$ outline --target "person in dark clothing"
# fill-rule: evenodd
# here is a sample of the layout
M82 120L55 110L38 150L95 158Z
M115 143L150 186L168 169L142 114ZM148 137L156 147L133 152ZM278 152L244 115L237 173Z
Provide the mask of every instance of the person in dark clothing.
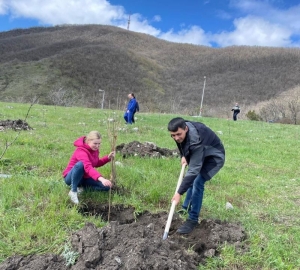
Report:
M237 116L240 112L240 108L238 104L239 103L234 104L236 105L230 110L233 111L233 120L236 121L237 120Z
M186 192L186 197L182 206L182 208L188 212L188 217L184 224L177 230L178 233L183 234L187 234L191 232L198 223L198 221L203 199L205 182L211 179L223 166L225 162L225 150L221 141L213 131L202 123L187 121L179 117L171 120L168 125L168 130L171 136L175 141L180 152L182 165L186 164L188 169L177 192L176 192L171 201L175 201L177 205L180 201L182 195Z
M126 122L126 124L130 124L134 123L132 121L134 113L136 110L136 102L137 104L135 97L133 93L129 93L131 94L128 94L128 98L130 99L127 106L126 110L124 114L124 118Z

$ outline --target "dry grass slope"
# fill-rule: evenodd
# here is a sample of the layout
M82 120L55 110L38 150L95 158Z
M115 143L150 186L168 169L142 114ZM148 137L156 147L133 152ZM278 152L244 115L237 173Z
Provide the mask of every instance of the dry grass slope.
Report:
M97 89L106 89L106 107L123 109L128 92L135 92L143 111L177 112L182 111L189 114L198 114L203 84L203 76L207 78L205 91L204 114L217 116L226 115L235 101L244 107L250 107L257 103L269 100L295 87L300 84L300 48L274 48L241 46L237 47L215 48L167 42L145 34L137 33L111 26L95 25L75 25L43 28L18 29L6 32L0 32L0 100L25 102L31 100L35 95L40 95L40 103L73 106L99 107L102 98ZM56 96L56 100L50 97Z

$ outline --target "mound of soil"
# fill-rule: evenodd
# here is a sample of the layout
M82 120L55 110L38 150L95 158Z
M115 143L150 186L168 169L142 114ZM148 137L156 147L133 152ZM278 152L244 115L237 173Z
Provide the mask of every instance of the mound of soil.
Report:
M8 269L13 270L18 269L22 270L29 269L34 270L47 269L51 270L62 269L71 269L75 270L90 269L109 270L124 269L128 270L169 269L197 269L198 264L204 264L207 257L219 256L219 247L224 243L234 245L238 252L244 252L245 248L243 242L246 237L244 230L238 223L230 223L218 220L202 220L200 224L188 235L180 235L176 233L177 228L183 223L183 219L176 213L174 214L167 240L162 239L166 222L169 214L165 212L155 214L147 212L136 216L133 208L120 205L110 207L101 205L93 205L91 204L80 210L86 214L100 215L103 219L108 218L108 213L110 213L110 222L105 226L101 228L97 228L94 224L88 223L80 230L72 234L71 239L72 247L79 255L74 265L70 266L66 266L66 260L61 256L53 254L39 255L34 255L27 257L16 256L9 258L0 265L0 270Z
M0 131L3 130L8 129L12 129L16 131L23 130L32 130L32 129L28 124L28 123L20 119L16 120L11 120L7 119L9 120L4 120L0 121Z
M176 157L180 154L179 153L177 149L171 150L166 148L162 148L157 146L153 143L152 142L148 142L142 143L137 141L133 141L127 144L122 143L116 147L116 151L121 153L123 157L124 158L125 158L129 156L150 157L158 158L165 157Z

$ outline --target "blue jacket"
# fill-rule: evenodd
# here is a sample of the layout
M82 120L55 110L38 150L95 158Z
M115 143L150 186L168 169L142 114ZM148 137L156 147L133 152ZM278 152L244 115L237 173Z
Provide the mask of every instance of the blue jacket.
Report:
M137 110L136 109L137 103L135 98L132 98L129 102L127 106L127 110L128 110L133 113Z

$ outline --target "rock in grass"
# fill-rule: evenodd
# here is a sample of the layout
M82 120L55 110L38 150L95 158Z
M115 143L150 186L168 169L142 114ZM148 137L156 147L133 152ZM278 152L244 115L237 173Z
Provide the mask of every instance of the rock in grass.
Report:
M227 210L229 210L234 209L231 203L228 202L227 201L225 206Z

